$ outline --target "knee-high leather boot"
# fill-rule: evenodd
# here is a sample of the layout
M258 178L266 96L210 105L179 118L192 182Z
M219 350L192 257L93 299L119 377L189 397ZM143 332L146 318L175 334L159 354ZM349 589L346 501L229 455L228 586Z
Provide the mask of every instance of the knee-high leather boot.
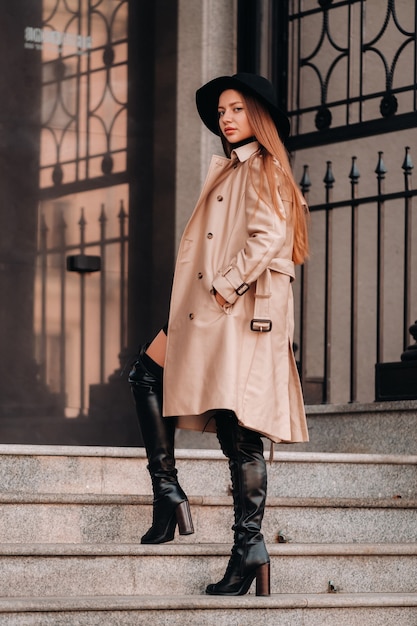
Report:
M239 426L235 415L222 412L216 416L217 433L223 451L228 458L231 475L235 516L234 533L234 544L229 562L223 579L217 583L208 585L206 593L212 595L226 595L235 596L247 593L252 582L256 577L256 595L265 596L270 595L270 561L261 530L261 526L265 508L267 481L266 465L264 460L262 439L258 433Z
M240 503L240 495L238 465L236 461L236 456L233 452L234 448L234 439L232 435L232 430L229 421L235 419L234 414L229 411L220 411L215 415L216 431L217 437L222 451L228 460L228 464L230 472L234 513L234 522L232 529L235 533L235 539L237 526L242 514Z
M178 483L174 452L175 428L175 418L162 418L162 372L160 376L146 368L144 361L145 346L141 351L137 360L133 365L128 379L130 384L135 402L137 414L148 459L148 470L151 477L154 497L153 504L153 519L152 526L141 539L141 544L157 544L171 541L174 537L177 524L181 535L193 534L194 530L188 500L186 495Z

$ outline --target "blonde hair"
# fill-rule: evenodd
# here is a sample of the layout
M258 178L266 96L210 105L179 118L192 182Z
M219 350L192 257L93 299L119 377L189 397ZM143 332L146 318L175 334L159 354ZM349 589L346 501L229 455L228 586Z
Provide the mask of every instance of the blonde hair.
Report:
M246 111L249 123L257 140L261 146L262 159L267 182L275 209L280 217L284 219L279 208L276 191L276 161L278 161L282 172L286 178L292 191L293 211L291 218L294 232L293 255L293 261L297 264L302 264L308 256L309 252L308 235L308 209L294 178L286 149L280 138L276 127L267 109L253 96L242 94L246 105ZM226 154L230 158L232 147L225 137L221 134L223 146Z

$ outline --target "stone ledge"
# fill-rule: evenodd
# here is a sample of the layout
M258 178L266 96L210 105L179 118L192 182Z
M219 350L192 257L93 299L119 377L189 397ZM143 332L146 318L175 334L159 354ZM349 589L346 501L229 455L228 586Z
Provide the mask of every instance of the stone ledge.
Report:
M0 557L18 556L35 557L95 557L134 556L151 557L162 556L169 557L184 556L189 557L212 556L230 556L230 544L224 544L208 543L204 544L192 543L176 543L152 545L130 544L34 544L8 544L2 543L0 547ZM286 544L268 544L268 550L271 557L297 556L368 556L401 556L412 557L417 556L417 543L411 543L350 543L326 544L316 543L296 544L288 543Z
M153 501L152 495L87 494L26 493L20 492L18 493L0 493L0 505L80 505L105 506L126 505L151 506ZM417 499L413 498L393 497L370 498L316 497L283 497L267 496L267 507L308 508L355 508L378 509L417 509ZM189 496L189 501L192 506L205 506L230 507L232 500L232 496L222 496Z
M0 449L0 456L32 456L55 457L59 456L66 457L103 458L109 459L118 458L134 459L146 461L146 455L143 448L113 448L82 446L47 446L8 444L1 444ZM293 450L295 451L275 451L274 456L274 462L319 463L341 463L413 465L417 465L417 455L398 454L362 453L336 452L307 452ZM176 449L176 460L207 460L228 462L220 450L202 449ZM292 444L276 444L282 447L291 447ZM269 452L265 452L265 458L269 459Z
M385 413L406 412L408 411L417 412L417 400L400 400L396 401L365 403L329 404L306 405L306 412L307 416L316 415L326 415L339 414L353 415L363 413L367 414L376 413Z
M268 597L258 597L252 594L236 597L225 597L200 595L180 596L152 596L148 595L134 596L92 596L56 597L28 598L24 597L0 598L0 612L20 613L18 612L73 611L162 610L223 609L254 609L263 608L267 609L322 608L417 607L417 593L362 593L352 594L336 593L334 594L273 594Z

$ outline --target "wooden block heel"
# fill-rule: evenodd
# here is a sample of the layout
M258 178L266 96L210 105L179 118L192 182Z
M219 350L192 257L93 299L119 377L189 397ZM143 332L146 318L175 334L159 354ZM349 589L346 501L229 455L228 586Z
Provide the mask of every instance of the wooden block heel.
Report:
M175 512L179 533L181 535L188 535L194 533L194 529L188 500L185 500L176 507Z
M270 596L270 563L268 562L258 567L256 571L256 596Z

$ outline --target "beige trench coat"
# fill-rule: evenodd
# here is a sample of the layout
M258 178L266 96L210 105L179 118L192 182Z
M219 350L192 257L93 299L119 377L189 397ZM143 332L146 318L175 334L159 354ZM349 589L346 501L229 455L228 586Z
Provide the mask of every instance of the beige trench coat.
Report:
M260 178L261 158L257 141L237 148L232 154L235 164L225 179L214 187L204 202L204 193L231 160L214 155L200 198L184 232L178 253L171 298L164 377L164 416L178 416L179 428L215 430L211 416L216 409L228 409L234 411L241 425L258 432L276 442L304 442L308 437L302 392L292 348L294 320L292 286L294 267L292 260L293 232L289 221L278 216L270 203L259 198L257 191ZM277 164L277 179L282 215L290 208L291 196ZM271 321L271 332L258 332L250 328L253 318ZM227 304L221 308L213 294L213 287L227 300ZM262 196L271 197L265 185ZM269 326L269 322L262 322L264 330Z

